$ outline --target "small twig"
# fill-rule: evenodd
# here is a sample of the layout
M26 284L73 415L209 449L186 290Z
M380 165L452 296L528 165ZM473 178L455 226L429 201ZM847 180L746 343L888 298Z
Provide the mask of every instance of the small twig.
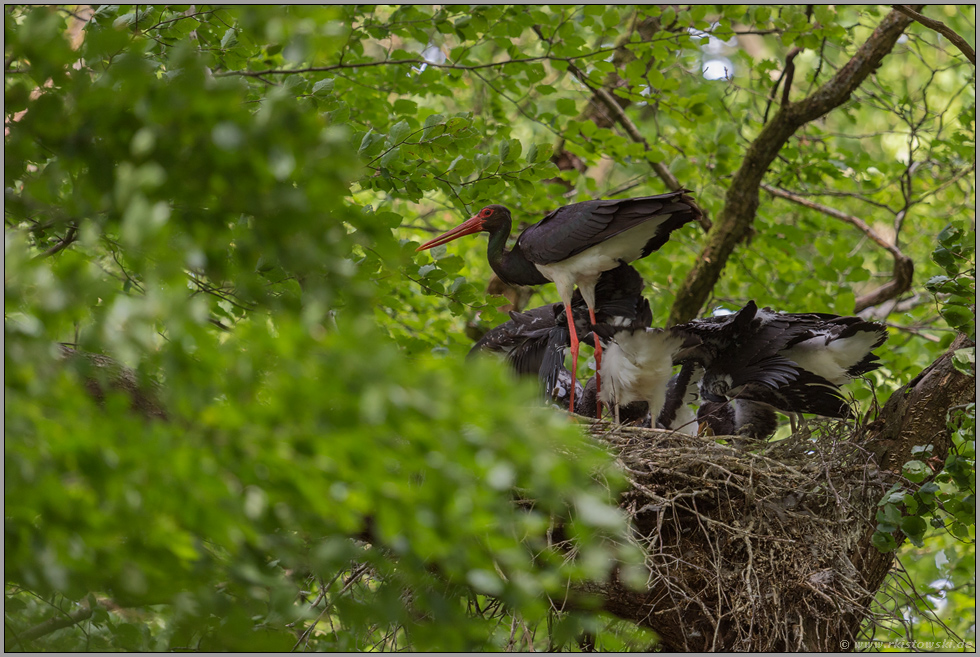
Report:
M962 169L935 188L924 193L913 200L912 203L917 204L921 202L925 199L938 193L947 187L953 184L966 175L975 171L976 167L975 163Z
M308 639L314 629L324 615L331 609L333 600L331 599L313 622L304 631L292 649L294 652L303 641ZM353 572L345 582L343 588L339 591L335 597L339 597L345 594L367 570L370 564L364 563L357 570Z
M791 79L786 83L783 94L782 105L786 105L788 101L788 89L791 83L795 70L795 66L793 63L794 57L802 50L799 48L794 48L787 54L786 61L786 65L775 82L768 97L762 123L764 124L768 121L768 117L771 106L776 97L776 93L786 77L788 73Z
M965 39L943 23L925 16L906 5L893 5L893 8L925 26L937 32L948 39L952 43L965 55L972 64L976 65L976 54L974 49L967 43Z
M789 98L791 87L795 73L795 57L803 50L797 46L791 50L787 55L786 59L785 78L781 103L782 106L786 106L790 102Z
M939 343L943 340L940 338L923 333L918 328L899 325L885 322L885 325L890 328L906 332L926 340L935 343Z

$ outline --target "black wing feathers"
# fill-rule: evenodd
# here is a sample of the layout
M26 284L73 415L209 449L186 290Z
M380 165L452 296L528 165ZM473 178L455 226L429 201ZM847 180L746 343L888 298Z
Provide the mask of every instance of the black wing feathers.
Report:
M539 264L550 264L562 261L637 225L657 217L663 222L655 237L648 242L644 252L644 256L663 245L669 237L671 231L701 216L700 210L684 189L673 193L629 199L587 201L562 207L549 214L541 221L525 230L518 239L518 245L525 256L532 262Z

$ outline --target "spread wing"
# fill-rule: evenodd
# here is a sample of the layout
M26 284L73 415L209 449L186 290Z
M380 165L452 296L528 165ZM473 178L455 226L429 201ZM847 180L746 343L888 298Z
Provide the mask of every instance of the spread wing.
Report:
M763 403L783 412L810 413L829 417L846 418L851 416L849 406L837 387L823 378L804 370L798 370L795 380L775 388L764 385L752 384L744 386L733 398Z
M557 303L534 308L521 313L511 311L511 320L490 329L471 349L468 358L480 352L494 352L507 354L513 369L519 374L537 374L547 346L550 333L554 328L563 304Z

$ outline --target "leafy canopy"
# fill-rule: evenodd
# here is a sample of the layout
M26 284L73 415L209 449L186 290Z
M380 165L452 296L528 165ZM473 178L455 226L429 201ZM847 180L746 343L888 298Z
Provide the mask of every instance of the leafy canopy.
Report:
M625 485L607 455L561 417L537 407L536 391L490 363L462 360L472 334L502 321L501 299L485 293L489 272L479 239L415 255L414 246L493 201L530 223L558 205L591 198L666 192L650 164L663 164L717 218L731 174L770 111L772 88L790 45L801 46L793 94L805 94L842 66L886 10L874 7L660 6L413 6L251 7L106 5L5 9L5 573L8 646L23 649L366 649L461 650L567 646L586 629L606 648L649 646L651 636L594 611L595 601L573 600L581 611L554 615L547 600L566 600L572 583L618 571L622 579L644 581L613 496ZM766 178L772 185L819 197L893 238L940 301L893 309L894 331L873 382L883 398L936 357L958 330L969 331L970 253L950 247L973 242L974 86L969 72L924 27L914 26L907 42L846 105L795 134ZM772 198L761 205L750 243L729 263L709 305L736 308L749 299L787 311L854 312L855 299L891 276L892 259L845 222ZM657 324L665 322L676 288L698 256L702 236L691 226L637 267L648 281ZM168 419L148 421L129 411L130 397L110 385L119 370L82 357L64 360L59 341L132 368L140 388L153 390ZM610 82L647 144L590 112L593 89ZM92 612L80 624L35 638L22 637L56 612ZM725 55L733 79L708 81L700 73L711 51ZM943 18L962 33L974 13L959 9ZM972 496L950 488L961 525ZM957 467L975 468L968 429ZM552 287L536 289L530 305L555 301ZM873 405L869 386L853 386L858 402ZM579 168L559 167L561 154L578 159ZM100 380L104 405L89 393Z

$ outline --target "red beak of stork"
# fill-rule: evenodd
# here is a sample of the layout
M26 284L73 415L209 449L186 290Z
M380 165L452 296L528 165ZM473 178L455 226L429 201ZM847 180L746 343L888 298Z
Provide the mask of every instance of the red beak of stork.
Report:
M478 215L469 219L456 227L429 241L418 247L415 251L420 251L444 244L463 236L473 234L481 231L484 227L484 220Z

